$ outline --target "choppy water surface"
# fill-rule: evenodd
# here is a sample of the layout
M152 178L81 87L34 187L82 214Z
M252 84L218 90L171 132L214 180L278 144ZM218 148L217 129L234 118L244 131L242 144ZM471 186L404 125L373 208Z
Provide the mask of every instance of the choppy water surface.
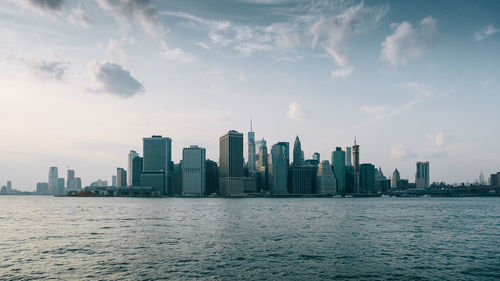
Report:
M158 199L136 198L68 198L17 196L0 196L0 280L60 279L64 280L87 279L116 280L186 279L263 280L313 280L336 279L367 280L500 280L500 198L397 198L337 199L331 198L291 199L188 199L178 198Z

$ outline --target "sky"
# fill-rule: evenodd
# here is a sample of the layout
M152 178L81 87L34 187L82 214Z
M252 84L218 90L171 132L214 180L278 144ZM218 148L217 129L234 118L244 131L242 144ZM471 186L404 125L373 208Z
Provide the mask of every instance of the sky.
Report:
M338 146L352 146L355 136L360 147L360 163L373 163L389 177L397 167L402 177L414 181L416 161L430 161L430 181L474 182L482 170L485 176L500 170L500 131L497 124L500 116L500 1L377 1L219 0L215 1L193 0L150 1L146 0L0 0L0 185L11 179L14 188L33 191L37 182L47 181L49 166L58 166L60 177L66 177L66 169L74 169L85 186L98 179L110 181L118 166L126 168L129 149L142 153L142 138L156 134L172 138L173 161L181 160L182 148L194 144L207 148L207 158L217 161L219 153L218 138L232 128L246 134L252 118L256 139L266 139L269 147L279 141L293 141L298 133L306 158L319 151L322 160L330 160L330 153Z

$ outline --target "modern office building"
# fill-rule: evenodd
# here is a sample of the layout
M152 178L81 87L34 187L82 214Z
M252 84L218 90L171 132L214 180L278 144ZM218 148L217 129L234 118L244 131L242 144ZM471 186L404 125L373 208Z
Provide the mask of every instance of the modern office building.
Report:
M357 146L356 138L354 138L354 144L352 148L353 163L354 179L354 187L355 193L359 193L360 191L360 149L358 144Z
M244 184L243 179L244 175L243 168L244 164L243 155L243 134L231 129L229 132L220 137L219 179L220 186L219 191L221 195L226 196L238 195L244 193Z
M331 195L336 193L337 185L337 181L332 170L332 168L328 160L325 160L319 163L317 172L315 193L325 195Z
M82 190L82 181L80 177L76 177L75 180L75 190L78 191Z
M117 187L127 187L127 172L125 169L117 167L117 176L116 174L117 181Z
M49 193L49 186L47 182L38 182L36 185L36 190L37 194L44 195L48 195Z
M7 180L6 185L7 192L11 192L12 190L12 181L8 181Z
M151 187L152 189L153 196L160 196L163 194L167 194L167 188L166 190L167 182L167 178L164 170L143 170L140 181L142 187Z
M140 186L140 178L143 171L143 157L137 156L136 156L132 159L131 168L128 170L132 172L132 175L129 175L130 180L129 185L134 186Z
M65 179L63 178L58 178L58 186L57 191L55 195L65 195L66 193L65 183Z
M269 189L272 194L288 194L288 170L289 166L288 161L289 146L288 142L278 142L272 146L271 151L271 158L269 170Z
M417 162L416 165L416 171L415 180L416 188L429 188L430 184L429 171L429 162Z
M116 187L117 182L116 175L112 175L112 186L115 187Z
M408 180L406 179L401 179L397 181L397 188L403 190L407 190L409 188L409 184L410 185Z
M402 178L400 178L400 174L397 168L396 168L393 173L391 185L391 189L392 188L394 189L398 187L397 185L398 181Z
M183 161L181 159L180 163L176 164L173 165L173 170L169 179L169 183L168 184L170 187L169 195L176 196L181 196L182 194L182 163Z
M75 171L73 170L69 170L68 168L67 173L66 186L68 191L76 191L75 180Z
M140 155L134 150L130 150L129 154L128 155L128 161L127 178L127 182L129 185L134 186L133 181L133 175L135 175L134 170L133 163L133 159ZM140 177L140 172L139 174L139 179ZM142 168L141 169L142 171Z
M155 195L159 195L156 193L169 194L168 183L168 177L172 171L173 165L171 159L171 149L172 141L170 138L159 135L155 135L149 138L143 138L143 172L141 175L141 186L150 186L153 188ZM151 184L156 184L156 186L152 186ZM159 178L163 176L163 179ZM145 181L143 183L143 177Z
M182 156L182 196L201 196L205 195L206 189L206 153L205 148L202 148L196 145L192 145L188 148L184 148Z
M248 133L248 162L247 167L248 165L249 174L251 175L255 172L256 168L255 163L255 155L256 153L255 148L256 150L255 141L255 134L253 131L252 126L252 122L251 120L250 126L250 130Z
M340 147L336 147L336 150L331 153L331 159L333 168L333 172L336 179L337 185L336 192L342 194L346 193L346 152L341 149Z
M304 154L301 148L301 143L299 138L297 134L295 141L294 140L293 159L293 166L296 167L300 167L304 165Z
M58 168L56 167L50 167L49 170L49 179L48 177L49 193L52 195L58 195L59 190L58 189Z
M206 193L207 195L211 195L215 193L217 194L218 193L219 185L219 172L217 163L214 161L207 159L206 162Z
M353 166L346 166L345 169L345 193L354 193L356 192L355 183L355 175Z
M304 166L300 167L296 166L289 167L288 180L288 187L289 193L294 194L311 194L313 191L313 184L312 182L313 178L312 174L313 170L311 166Z
M342 149L345 153L345 165L348 166L352 166L352 148L348 146L344 147Z
M360 165L359 180L360 193L375 193L376 191L375 178L375 166L372 164L365 163Z

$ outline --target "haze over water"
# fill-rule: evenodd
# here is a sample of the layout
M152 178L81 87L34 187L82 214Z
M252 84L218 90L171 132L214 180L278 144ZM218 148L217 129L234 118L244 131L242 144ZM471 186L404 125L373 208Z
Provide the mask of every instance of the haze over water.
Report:
M496 280L500 279L500 198L404 198L336 199L332 198L242 199L67 198L23 196L1 196L0 201L0 275L2 280L61 279L139 280L166 279L269 280L274 279L303 280L347 279L356 280Z

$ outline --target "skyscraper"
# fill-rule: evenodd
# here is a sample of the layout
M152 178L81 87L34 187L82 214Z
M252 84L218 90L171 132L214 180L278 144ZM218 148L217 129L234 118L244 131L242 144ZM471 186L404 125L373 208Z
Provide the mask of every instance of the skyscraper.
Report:
M128 155L128 159L127 182L130 183L128 184L133 186L132 182L133 182L132 178L134 174L133 165L133 160L136 156L140 156L139 155L135 150L130 150L129 154Z
M354 183L354 192L356 193L360 192L360 178L359 180L360 174L360 160L359 155L360 151L359 150L359 146L356 142L356 138L354 138L354 144L352 148L353 159L353 163Z
M398 182L401 178L400 179L400 174L397 168L396 168L393 173L391 185L391 188L398 188L397 184Z
M359 179L359 183L360 193L375 193L376 189L375 180L375 166L372 164L365 163L367 164L361 164L360 166Z
M359 158L360 160L359 155L360 151L359 149L359 145L357 145L356 141L356 137L354 140L354 144L352 148L353 160L353 164L354 170L355 172L359 172L360 165Z
M115 187L117 186L117 180L116 175L112 175L112 186Z
M300 167L304 165L304 154L301 148L301 143L297 134L295 141L294 140L293 159L293 166L296 167Z
M150 138L143 138L143 172L141 175L141 186L152 186L155 193L158 194L167 194L169 193L167 177L172 170L171 153L171 146L172 140L169 138L155 135Z
M182 196L201 196L205 194L206 190L206 153L204 148L199 147L195 145L192 145L188 148L184 148L182 156Z
M256 168L257 169L256 180L256 188L259 190L268 190L269 188L268 172L269 172L268 168L269 168L268 164L269 160L266 141L262 139L260 148L259 149L259 157L258 164Z
M143 158L139 156L135 156L132 160L132 164L131 169L132 174L130 178L131 178L131 182L127 182L132 186L140 186L140 179L143 169Z
M416 172L415 179L416 187L419 188L429 188L430 183L429 174L429 162L417 162L416 165Z
M341 193L342 194L346 193L346 154L340 147L336 147L336 150L332 152L331 158L332 160L333 171L336 178L337 186L337 193Z
M351 158L352 154L352 150L351 147L347 146L345 147L342 148L342 149L345 153L345 165L348 166L352 166L352 162Z
M7 191L7 192L11 192L12 190L12 181L7 181L6 185Z
M255 134L253 131L252 126L252 122L251 120L250 127L250 132L248 132L248 165L249 173L251 176L254 172L255 170L255 153L256 155L255 146Z
M75 174L74 170L69 170L68 168L67 173L67 177L66 182L67 180L66 186L69 192L70 191L76 191L75 184Z
M286 142L278 142L272 146L271 151L271 161L269 170L270 192L273 194L287 194L288 192L288 150L289 144Z
M80 191L82 188L82 182L80 177L76 177L75 180L75 189L76 191Z
M50 167L49 170L49 179L48 177L49 193L52 195L57 195L58 193L58 185L59 187L58 180L58 168L56 167Z
M320 162L318 166L317 174L316 179L316 193L325 195L329 194L330 195L336 193L337 181L332 171L332 168L328 160L323 160L325 161Z
M218 167L216 162L208 159L206 161L206 195L210 195L214 193L218 193L219 185L219 172Z
M65 195L66 193L65 183L65 179L63 178L58 178L58 186L57 190L56 195Z
M240 133L234 130L230 130L229 132L220 137L220 153L219 164L220 186L219 191L222 195L229 196L244 193L244 184L243 179L244 175L243 166L244 166L243 159L243 134Z
M117 176L116 174L117 181L117 187L127 187L127 173L125 169L117 167Z

